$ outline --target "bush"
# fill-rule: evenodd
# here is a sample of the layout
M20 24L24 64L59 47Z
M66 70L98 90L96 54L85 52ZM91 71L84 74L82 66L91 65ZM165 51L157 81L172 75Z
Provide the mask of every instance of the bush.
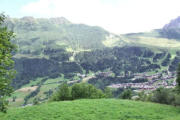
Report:
M17 97L15 96L13 96L12 101L13 102L15 102Z
M7 111L7 109L8 101L3 98L0 98L0 111L6 113Z
M90 84L81 83L77 83L72 86L73 87L68 87L68 85L66 84L62 84L59 88L59 90L55 93L51 99L51 101L60 101L69 100L82 99L86 98L89 99L93 99L104 98L107 96L101 91L103 90L98 89L92 85Z
M139 93L138 94L138 98L135 100L146 101L147 101L147 93L146 95L144 91L143 91Z
M175 105L180 106L180 95L176 95L175 98L174 105L177 106Z
M149 101L163 104L166 104L178 106L180 105L180 96L177 91L176 89L175 89L159 88L157 89L150 94L146 95L148 94L144 94L144 92L139 93L139 98L137 100L145 101Z
M53 95L52 100L55 101L59 101L70 100L71 99L70 90L67 84L64 83L59 86L59 90Z
M121 93L119 98L124 99L131 99L132 95L132 90L131 89L127 89L125 90Z
M163 88L158 88L158 89L154 91L152 98L152 102L155 102L164 104L168 104L168 99L169 91L167 89Z
M72 87L71 91L72 99L76 99L87 98L93 99L98 98L104 98L105 96L103 92L99 89L98 89L92 85L90 84L81 83L77 84L74 84Z
M33 105L38 105L39 103L39 98L34 98L33 103Z

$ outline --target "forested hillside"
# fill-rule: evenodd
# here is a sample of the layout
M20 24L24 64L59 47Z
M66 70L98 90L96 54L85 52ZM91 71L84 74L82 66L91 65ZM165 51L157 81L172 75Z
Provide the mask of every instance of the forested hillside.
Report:
M161 74L160 77L165 75L169 72L175 72L180 61L180 56L179 52L180 42L175 39L169 39L168 37L162 36L161 30L154 30L147 33L133 33L121 35L117 35L110 33L102 28L95 26L90 26L82 24L74 24L64 18L53 18L47 19L41 18L25 17L20 19L14 18L7 18L5 25L16 33L16 38L11 41L17 45L18 51L13 57L15 61L15 68L17 72L16 78L13 80L12 84L16 91L14 95L15 99L18 95L22 105L25 98L28 98L24 101L31 103L36 96L40 97L42 101L49 98L47 97L58 87L59 83L66 81L70 84L77 82L87 82L93 84L97 87L102 89L113 84L117 84L133 82L132 80L136 79L136 73L145 73L150 75L155 74ZM20 88L24 88L27 87L34 87L32 91L25 93L17 90ZM147 81L147 79L145 78L135 81ZM173 81L172 79L168 79L170 85Z

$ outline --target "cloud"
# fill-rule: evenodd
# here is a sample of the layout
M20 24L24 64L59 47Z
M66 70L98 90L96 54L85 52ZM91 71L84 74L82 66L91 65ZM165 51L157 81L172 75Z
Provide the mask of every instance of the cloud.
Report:
M66 18L75 23L82 23L90 25L97 25L102 27L112 32L117 33L138 32L142 31L146 31L157 28L161 27L172 19L180 15L180 11L179 7L180 1L178 0L39 0L25 5L21 8L21 12L27 16L42 17L58 17L62 16Z

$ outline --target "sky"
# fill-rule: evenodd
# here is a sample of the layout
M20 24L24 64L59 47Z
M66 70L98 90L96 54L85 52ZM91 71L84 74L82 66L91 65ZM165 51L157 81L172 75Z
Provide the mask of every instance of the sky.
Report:
M179 6L180 4L180 0L0 0L0 12L4 12L11 17L20 18L24 16L32 16L36 18L64 17L70 21L74 23L78 23L85 24L93 26L99 26L113 33L119 34L137 32L145 32L154 29L162 28L166 24L170 22L170 20L174 19L180 15L180 10Z

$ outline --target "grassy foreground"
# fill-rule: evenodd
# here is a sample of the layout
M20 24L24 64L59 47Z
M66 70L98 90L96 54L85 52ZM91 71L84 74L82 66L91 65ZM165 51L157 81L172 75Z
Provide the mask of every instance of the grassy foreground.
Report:
M13 108L8 110L7 114L0 113L0 120L180 120L180 108L166 105L155 104L151 103L140 102L124 100L108 99L99 99L97 100L79 100L73 101L57 102L47 103L40 105L30 107L20 108Z

